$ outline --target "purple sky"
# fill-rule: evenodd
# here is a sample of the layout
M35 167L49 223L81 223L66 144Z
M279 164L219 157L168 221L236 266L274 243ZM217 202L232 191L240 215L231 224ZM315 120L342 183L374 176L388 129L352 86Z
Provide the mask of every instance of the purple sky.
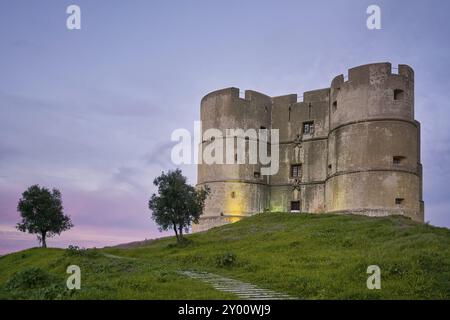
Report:
M170 134L176 127L192 130L194 121L199 119L199 105L201 97L212 90L232 86L260 91L273 96L304 91L329 86L333 77L361 64L386 61L412 65L416 74L416 119L422 123L422 161L424 165L424 193L426 208L426 220L435 225L450 227L448 182L450 178L450 133L448 129L450 92L450 24L448 17L450 2L446 1L213 1L108 1L104 0L40 1L9 0L0 2L0 211L0 254L36 245L35 237L16 232L14 228L19 219L16 206L21 193L32 184L58 188L62 193L66 213L71 215L76 228L49 241L50 246L100 246L160 236L147 208L147 202L154 189L151 182L160 172L174 167L170 161ZM82 29L77 31L66 30L66 7L71 4L80 5L82 13ZM369 31L366 27L366 7L377 3L382 9L382 30ZM196 166L183 166L182 170L193 185L196 180Z

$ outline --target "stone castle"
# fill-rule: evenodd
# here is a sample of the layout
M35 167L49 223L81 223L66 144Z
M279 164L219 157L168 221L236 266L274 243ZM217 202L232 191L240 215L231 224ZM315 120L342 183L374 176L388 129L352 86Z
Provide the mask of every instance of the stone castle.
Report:
M401 65L393 72L390 63L376 63L356 67L348 70L348 78L343 75L335 77L328 88L305 92L300 102L296 94L272 97L250 90L245 91L245 97L241 98L237 88L228 88L208 93L201 102L202 133L209 128L228 129L232 128L279 129L279 171L276 175L264 176L260 174L260 164L198 164L198 186L208 185L211 190L200 223L193 226L193 231L202 231L212 227L234 222L256 213L267 212L339 213L360 214L371 216L402 215L424 222L424 204L422 196L422 167L420 157L420 123L414 119L414 70L406 65ZM204 146L211 141L203 141Z

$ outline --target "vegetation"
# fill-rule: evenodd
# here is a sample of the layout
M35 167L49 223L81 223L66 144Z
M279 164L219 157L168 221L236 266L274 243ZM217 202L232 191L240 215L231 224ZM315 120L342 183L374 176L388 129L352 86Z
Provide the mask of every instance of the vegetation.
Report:
M402 217L373 218L362 216L338 215L295 215L283 213L263 213L236 223L209 230L202 233L187 235L187 242L178 245L173 236L125 248L106 248L98 250L63 249L32 249L0 257L0 298L79 299L230 299L237 298L231 294L217 291L205 283L178 275L177 270L190 270L207 271L256 284L261 287L307 299L450 299L450 230L417 223ZM69 264L79 265L82 273L81 290L68 291L63 284L67 276L65 270ZM366 272L369 265L378 265L381 269L381 290L368 290L365 283L369 276ZM37 274L42 288L27 280L31 274Z
M180 168L173 171L169 171L166 175L164 172L153 181L154 185L158 187L158 195L153 194L149 202L149 209L152 210L152 218L159 226L161 230L167 230L173 228L178 242L183 242L183 230L188 231L192 223L198 223L199 218L202 213L205 201L209 191L208 187L197 190L186 183L187 178L183 176Z
M22 220L21 222L17 224L17 229L23 232L28 232L33 234L37 234L38 240L45 249L46 245L46 239L69 229L73 226L70 217L65 214L64 216L60 190L54 189L51 191L44 187L40 187L37 185L33 185L23 192L22 197L19 201L17 209L21 214Z

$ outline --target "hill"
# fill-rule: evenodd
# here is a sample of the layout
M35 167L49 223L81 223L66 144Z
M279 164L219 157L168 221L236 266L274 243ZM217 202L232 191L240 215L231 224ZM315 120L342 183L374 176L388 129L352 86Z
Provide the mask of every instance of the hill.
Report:
M188 235L186 245L177 245L173 237L112 248L81 250L74 248L68 250L58 249L32 249L0 257L0 298L81 299L229 299L237 298L233 294L216 290L211 285L182 275L179 270L204 271L239 280L294 297L309 299L450 299L450 230L417 223L403 217L372 218L363 216L339 215L318 215L278 213L265 213L201 233ZM65 291L66 267L72 264L80 266L82 274L82 290ZM368 276L366 272L368 265L378 265L381 269L381 290L368 290L366 286Z

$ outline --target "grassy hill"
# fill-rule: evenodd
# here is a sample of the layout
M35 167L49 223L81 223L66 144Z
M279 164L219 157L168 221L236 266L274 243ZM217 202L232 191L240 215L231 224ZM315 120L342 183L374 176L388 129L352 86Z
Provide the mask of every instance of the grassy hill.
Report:
M197 234L187 235L188 241L184 246L176 245L174 238L166 238L118 248L108 248L93 250L32 249L0 257L0 298L81 299L234 299L234 295L217 291L207 284L179 275L178 270L193 270L206 271L255 284L261 287L307 299L450 299L450 230L417 223L402 217L371 218L363 216L337 215L295 215L283 213L267 213L257 215L234 224L228 225ZM65 291L66 267L72 264L80 265L82 275L82 290ZM369 265L378 265L381 269L381 290L368 290L366 286L367 275L366 270Z

